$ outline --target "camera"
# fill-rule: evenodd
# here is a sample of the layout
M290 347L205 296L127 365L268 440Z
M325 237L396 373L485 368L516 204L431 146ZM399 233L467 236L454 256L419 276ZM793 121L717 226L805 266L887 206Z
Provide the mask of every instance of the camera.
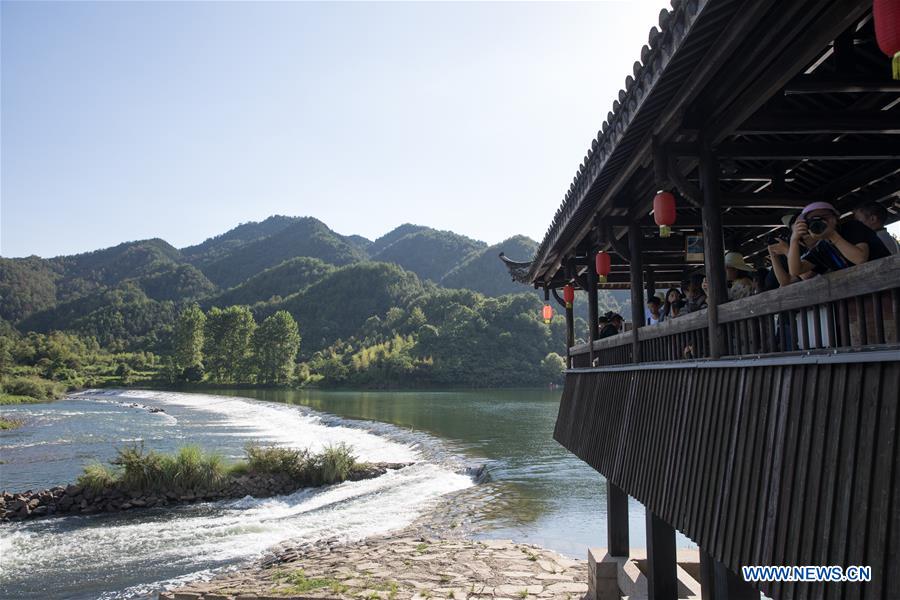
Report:
M828 228L828 223L824 218L820 217L813 217L807 221L807 226L810 233L814 235L822 235Z
M788 242L790 238L790 232L785 229L779 229L768 236L766 241L767 245L772 245L782 241Z

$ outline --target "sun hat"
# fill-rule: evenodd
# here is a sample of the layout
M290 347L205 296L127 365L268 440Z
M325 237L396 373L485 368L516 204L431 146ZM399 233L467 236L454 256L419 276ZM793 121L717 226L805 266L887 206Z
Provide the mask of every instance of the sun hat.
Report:
M805 206L802 210L800 214L802 217L810 212L818 210L828 210L839 216L838 212L833 205L827 202L817 201L818 202L813 202Z
M797 217L799 216L798 213L789 213L781 216L781 221L784 227L790 228L793 224Z
M742 255L737 252L727 252L724 261L725 267L729 267L744 271L754 271L753 267L746 263Z

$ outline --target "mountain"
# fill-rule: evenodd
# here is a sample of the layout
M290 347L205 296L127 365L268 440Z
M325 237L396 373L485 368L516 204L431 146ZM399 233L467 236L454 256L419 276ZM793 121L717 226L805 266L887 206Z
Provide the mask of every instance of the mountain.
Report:
M470 289L489 296L527 292L527 287L512 281L507 270L500 260L498 255L502 252L514 260L526 260L534 255L538 245L534 240L524 236L515 236L500 243L472 253L443 276L438 283L445 287Z
M283 309L289 311L298 322L302 323L303 353L307 354L323 348L339 339L345 339L358 331L370 317L384 314L393 307L405 306L418 295L424 292L424 287L416 275L406 271L396 265L376 262L363 262L348 265L335 270L300 293L268 306L257 315L258 319Z
M181 253L186 259L196 265L202 265L207 264L230 253L239 247L266 237L276 234L297 221L299 217L291 217L279 215L274 215L260 222L249 222L240 224L236 227L220 235L210 238L199 244L181 249Z
M315 218L276 215L259 222L244 223L224 233L180 250L160 238L133 241L87 253L44 259L36 256L10 259L0 257L0 317L22 332L68 330L94 337L114 349L154 349L185 303L197 302L205 309L213 306L250 305L258 315L270 314L281 307L290 311L302 323L305 350L316 349L357 333L362 323L393 308L410 307L411 298L440 288L468 288L492 297L510 293L534 293L528 287L512 284L497 256L502 251L514 258L531 257L536 243L520 235L493 246L455 233L407 223L372 241L360 235L340 235Z
M299 219L271 235L238 247L214 261L201 267L207 277L221 287L232 287L261 272L285 261L299 256L312 257L334 265L343 265L367 258L365 253L356 247L344 237L334 232L319 220L311 217L304 217Z
M376 255L390 245L407 235L429 230L430 228L423 226L406 223L401 225L384 235L376 239L367 250L370 256Z
M0 318L15 322L59 304L86 297L131 281L150 298L157 300L183 300L205 296L215 291L215 287L197 268L183 263L181 252L160 238L123 243L116 246L87 253L44 259L38 257L0 259Z
M472 253L485 248L484 243L455 233L407 224L400 227L375 242L373 246L377 251L370 250L370 256L375 260L397 264L423 278L437 282L459 262ZM384 245L385 237L392 241Z
M251 305L257 302L268 301L277 297L285 297L298 292L333 272L335 267L315 258L297 257L265 270L240 284L205 300L202 304L204 308L214 306L225 307L236 304Z

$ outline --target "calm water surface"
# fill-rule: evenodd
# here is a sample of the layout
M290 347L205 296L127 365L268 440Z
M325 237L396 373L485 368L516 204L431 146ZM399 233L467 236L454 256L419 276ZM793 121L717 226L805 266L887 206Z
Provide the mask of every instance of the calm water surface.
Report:
M252 498L122 514L51 519L0 525L0 598L146 598L177 581L204 576L253 558L283 540L358 539L402 528L449 496L456 511L449 520L477 536L510 539L542 545L582 559L589 545L603 545L605 537L605 487L599 475L551 440L560 391L530 390L413 391L409 392L227 391L214 394L132 391L90 391L56 403L5 407L2 414L26 420L25 428L0 433L0 489L12 490L36 489L73 481L87 461L112 459L116 447L141 441L149 448L166 452L190 442L237 459L248 440L315 449L334 442L349 442L362 460L416 462L414 466L371 481L355 482L263 500ZM644 545L643 510L633 504L631 514L632 544ZM476 485L467 474L467 467L485 464L490 480ZM149 413L149 407L164 408L164 413Z

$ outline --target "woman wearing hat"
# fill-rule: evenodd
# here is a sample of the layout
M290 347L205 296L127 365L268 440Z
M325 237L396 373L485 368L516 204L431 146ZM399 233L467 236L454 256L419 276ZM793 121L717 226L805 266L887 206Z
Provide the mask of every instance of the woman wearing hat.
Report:
M805 206L794 225L788 255L789 270L792 276L799 277L811 271L821 274L860 264L878 258L887 257L889 253L874 231L854 219L840 224L838 211L828 202L814 202ZM812 247L803 254L799 240L807 236L811 241Z
M725 256L726 277L729 288L728 296L730 301L750 296L752 292L753 284L749 274L754 271L754 268L746 262L741 254L737 252L728 252Z

